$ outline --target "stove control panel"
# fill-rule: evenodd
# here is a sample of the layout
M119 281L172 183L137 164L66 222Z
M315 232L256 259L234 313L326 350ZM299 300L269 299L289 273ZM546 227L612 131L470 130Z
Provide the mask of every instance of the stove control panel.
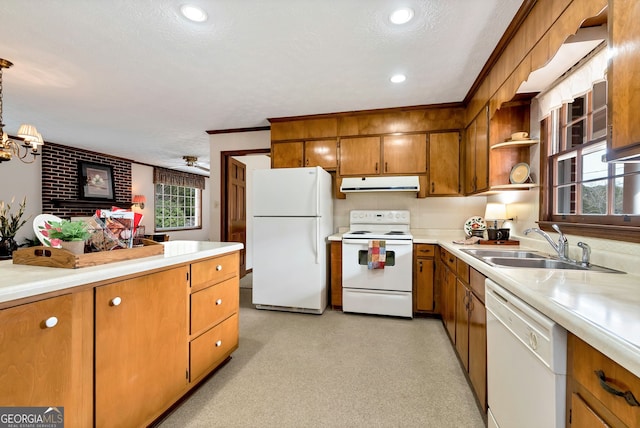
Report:
M392 225L396 224L401 225L410 225L410 211L406 210L352 210L350 213L350 225L359 224L379 224Z

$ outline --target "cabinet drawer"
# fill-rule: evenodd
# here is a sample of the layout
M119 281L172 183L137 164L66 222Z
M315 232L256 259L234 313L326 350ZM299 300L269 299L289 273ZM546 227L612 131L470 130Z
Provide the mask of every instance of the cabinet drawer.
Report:
M457 259L456 266L456 272L459 279L466 284L469 284L470 277L469 270L470 272L469 265L461 259Z
M235 253L191 264L191 291L194 292L238 275L239 265L239 252Z
M191 294L191 326L190 330L191 334L195 334L208 327L216 324L223 320L236 311L239 305L239 284L237 278L232 278L223 282L197 292Z
M418 257L434 257L435 255L435 245L429 244L415 244L414 247L415 255Z
M486 277L484 275L472 268L467 270L469 274L469 284L471 289L476 296L484 303L485 301L485 281Z
M441 253L441 258L442 262L450 268L453 272L457 271L456 261L456 257L446 250L442 248L440 249Z
M640 407L629 405L623 397L617 396L605 390L595 371L603 371L605 378L606 384L616 390L624 392L630 391L636 399L640 401L640 379L574 335L569 335L569 345L572 350L572 359L570 367L572 367L572 377L624 423L630 427L640 426Z
M190 378L191 382L199 378L213 369L218 365L238 347L238 315L234 314L223 322L219 324L192 341L190 344Z

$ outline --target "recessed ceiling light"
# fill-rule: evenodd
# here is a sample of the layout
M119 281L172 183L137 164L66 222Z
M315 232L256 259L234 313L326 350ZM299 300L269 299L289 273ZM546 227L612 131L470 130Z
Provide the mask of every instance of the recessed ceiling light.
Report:
M204 10L196 6L186 4L182 5L180 9L182 14L188 19L195 22L203 22L207 20L208 16Z
M396 83L401 83L405 81L406 80L406 76L402 74L395 74L397 75L393 75L390 79L391 82Z
M389 18L391 22L395 24L400 25L404 24L408 22L413 18L414 14L413 10L409 8L402 8L396 10L390 14Z

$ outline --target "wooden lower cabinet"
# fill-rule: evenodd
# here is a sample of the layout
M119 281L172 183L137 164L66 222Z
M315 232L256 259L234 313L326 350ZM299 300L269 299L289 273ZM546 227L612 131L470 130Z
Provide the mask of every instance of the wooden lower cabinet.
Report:
M330 303L333 310L342 309L342 241L332 241L330 244L330 269L331 301Z
M143 426L149 424L176 400L188 384L188 278L189 266L171 269L95 288L95 426L104 427Z
M640 427L640 379L594 348L571 333L568 335L567 408L567 426L574 428L609 427ZM629 401L636 402L631 404L616 392L629 396Z
M436 246L431 244L414 244L413 253L414 258L413 271L413 309L414 313L436 313L438 310L435 281L434 277L435 267L434 257L436 252Z
M190 342L190 377L192 382L197 381L223 362L238 346L238 332L239 326L237 313L233 313L231 316L207 331Z
M0 406L64 407L65 427L89 427L93 422L92 392L93 385L93 290L64 295L0 310L0 324L2 328L0 337Z

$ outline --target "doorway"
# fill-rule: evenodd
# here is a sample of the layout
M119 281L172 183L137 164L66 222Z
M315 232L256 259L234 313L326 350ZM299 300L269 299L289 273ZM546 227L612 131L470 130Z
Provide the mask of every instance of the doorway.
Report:
M222 241L242 242L244 246L240 253L240 278L245 277L247 270L247 168L240 158L245 156L264 155L270 155L270 149L256 149L254 150L242 150L221 152L221 228L220 235Z

